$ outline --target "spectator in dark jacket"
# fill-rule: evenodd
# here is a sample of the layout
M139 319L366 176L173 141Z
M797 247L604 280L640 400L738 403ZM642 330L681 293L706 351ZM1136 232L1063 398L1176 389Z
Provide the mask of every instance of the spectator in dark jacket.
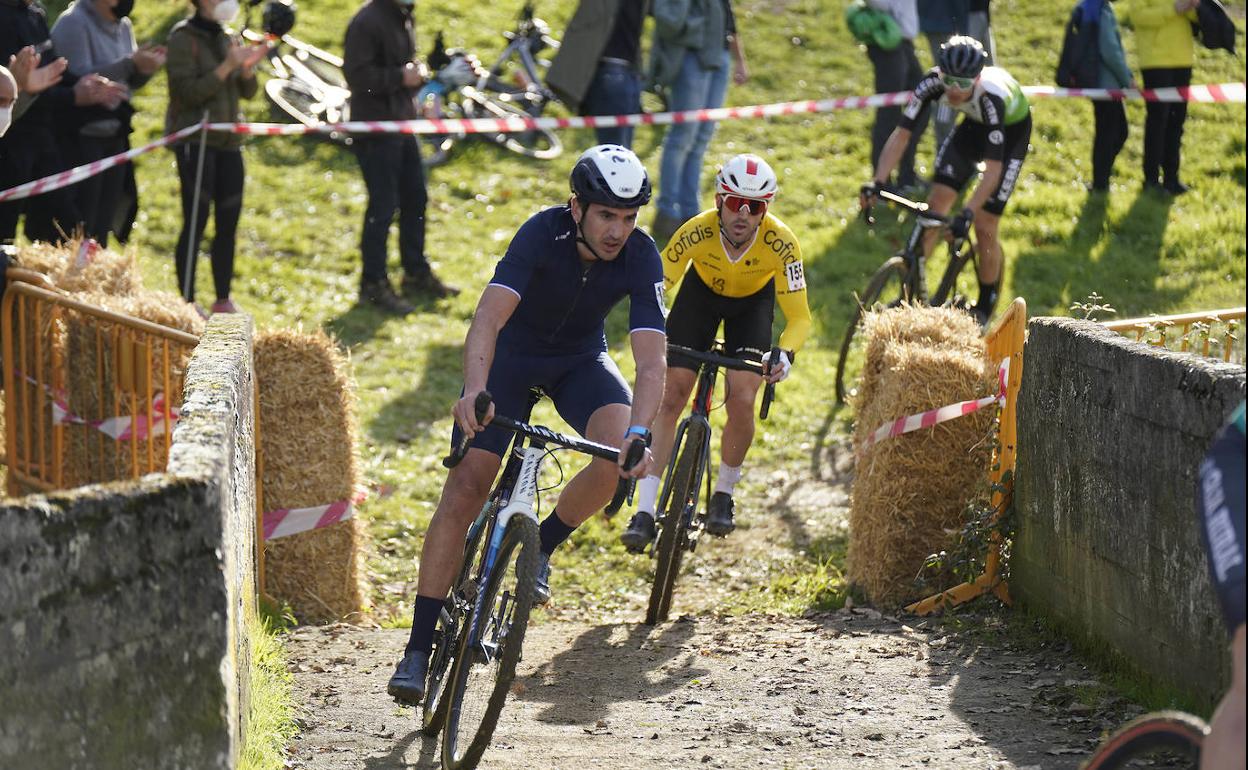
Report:
M923 0L918 3L919 25L927 40L932 54L932 60L936 61L941 46L952 36L967 33L969 6L968 0ZM938 102L933 113L934 137L937 151L952 130L956 120L956 113L949 105Z
M53 138L56 126L63 122L77 120L77 108L99 105L115 109L124 95L124 88L98 75L79 78L67 73L59 83L44 90L0 141L0 191L65 170L66 165ZM0 243L12 242L16 235L18 222L24 211L27 215L25 234L32 240L59 241L61 232L70 232L80 219L69 190L63 188L27 199L0 203ZM0 0L0 62L6 62L29 46L34 46L45 67L61 67L61 59L51 42L45 13L40 6L27 0Z
M640 40L645 16L649 7L649 0L581 0L567 28L560 48L547 75L547 85L571 108L583 115L606 115L637 114L641 112ZM634 132L632 125L595 128L597 144L616 144L630 148Z
M166 132L172 132L195 124L206 118L210 122L241 122L240 101L256 94L257 84L254 67L267 50L263 45L243 46L224 28L238 11L238 0L193 0L195 14L174 26L167 40L167 64L170 99L166 116ZM183 221L175 256L180 291L187 302L195 302L195 272L198 249L211 207L214 211L214 234L210 254L216 300L212 307L213 312L237 312L231 296L237 225L241 214L245 176L241 149L242 137L231 133L210 132L203 140L202 174L200 170L201 134L194 134L173 146L180 180ZM199 177L198 202L195 178Z
M358 136L352 144L367 188L369 198L361 235L362 267L360 301L370 303L390 313L404 315L415 309L411 303L395 292L387 273L387 241L391 223L398 210L400 260L404 273L401 289L406 296L424 295L437 298L456 295L458 290L443 283L432 271L425 253L427 193L417 137L405 133ZM367 0L347 25L344 47L344 73L352 94L352 119L375 121L416 119L417 115L414 98L426 78L414 58L415 49L413 11L414 0Z
M1115 13L1111 4L1114 0L1083 0L1080 7L1082 15L1081 24L1097 23L1099 31L1098 43L1100 59L1098 87L1110 89L1135 88L1135 81L1125 57ZM1100 192L1108 191L1113 165L1128 136L1128 126L1125 106L1121 100L1093 100L1095 128L1092 157L1093 174L1090 190Z
M62 126L58 137L63 156L70 165L78 166L129 150L130 119L134 112L129 95L144 85L157 70L164 65L166 53L163 46L137 47L129 15L135 0L75 0L54 24L51 34L57 49L69 60L69 73L80 76L95 72L127 86L129 93L118 109L111 111L96 108L83 116L81 124ZM132 164L124 164L85 180L74 187L75 199L86 235L106 246L123 200L126 208L121 214L129 214L137 196ZM127 232L129 227L119 227L119 232Z

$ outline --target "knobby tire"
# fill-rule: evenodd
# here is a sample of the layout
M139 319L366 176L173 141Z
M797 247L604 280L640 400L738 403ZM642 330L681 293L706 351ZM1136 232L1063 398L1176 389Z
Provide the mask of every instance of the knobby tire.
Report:
M1082 770L1116 770L1125 766L1131 760L1161 749L1179 752L1193 759L1193 768L1198 763L1201 747L1208 730L1207 725L1201 720L1189 714L1176 711L1163 711L1144 715L1121 728L1104 741L1090 760L1082 766Z
M425 735L435 736L445 724L448 699L444 698L447 688L448 673L452 671L456 656L461 628L466 614L454 611L451 606L452 602L448 600L447 607L440 616L435 628L434 643L426 685L426 692L422 708L422 731ZM479 528L466 539L463 562L456 580L452 586L452 599L469 591L468 598L472 596L469 586L477 569L483 551L489 518L494 515L499 504L497 500L490 500L486 505L486 524Z
M693 496L699 464L704 456L702 445L706 438L704 425L690 421L680 446L675 447L674 466L667 488L662 496L663 521L655 547L656 569L645 621L646 625L653 625L667 618L684 554L687 548L688 520L685 514L688 500Z
M465 695L473 669L477 667L473 660L475 655L468 649L473 622L463 623L448 693L447 718L443 736L442 765L447 770L468 770L475 767L489 744L513 680L535 595L539 542L538 524L528 517L518 514L509 519L493 570L481 590L485 595L484 612L478 622L487 622L496 610L495 602L505 581L514 574L515 592L510 623L501 633L500 650L495 654L498 664L485 708L476 726L463 724ZM460 736L464 728L468 728L468 734Z
M892 280L896 277L899 299L903 296L905 282L906 266L905 261L902 257L894 256L880 266L870 280L866 288L855 304L851 318L841 345L836 369L835 390L837 402L843 405L846 401L847 390L845 383L848 360L864 314L872 309Z

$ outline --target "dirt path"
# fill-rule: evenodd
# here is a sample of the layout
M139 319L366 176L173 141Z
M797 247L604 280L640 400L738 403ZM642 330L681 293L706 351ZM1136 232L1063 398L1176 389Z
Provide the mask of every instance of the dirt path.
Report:
M1099 691L1099 683L1065 652L1018 645L1003 635L950 636L938 623L858 608L804 618L714 615L723 591L758 585L812 541L844 533L845 487L840 479L774 478L761 516L745 516L742 538L697 551L696 571L681 580L673 621L650 629L640 623L645 597L637 596L638 606L611 618L593 617L558 604L529 630L515 687L482 768L841 768L1075 768L1105 728L1119 724L1133 708L1110 695L1092 708L1074 702L1077 692ZM437 768L440 744L418 733L418 713L397 707L383 692L407 632L340 625L324 628L300 628L291 634L291 662L304 729L291 745L291 767L311 770Z

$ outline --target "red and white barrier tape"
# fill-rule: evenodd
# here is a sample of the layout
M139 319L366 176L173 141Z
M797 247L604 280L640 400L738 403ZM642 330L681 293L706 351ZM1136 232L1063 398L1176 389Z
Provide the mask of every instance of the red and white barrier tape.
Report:
M124 416L111 417L100 420L89 420L79 416L70 409L62 393L58 393L48 384L39 382L28 375L15 372L30 384L42 387L52 401L52 425L82 425L99 430L115 440L142 440L163 435L166 429L164 409L164 393L156 393L152 403L153 416L150 421L145 413L136 417ZM169 407L170 422L176 422L180 413L178 407Z
M796 101L738 107L612 116L479 118L396 121L360 121L312 126L296 124L250 123L215 123L208 126L209 130L256 136L303 135L316 133L389 134L504 133L552 129L655 125L824 113L840 110L900 105L908 102L910 91L833 99ZM1026 94L1039 98L1085 98L1099 100L1142 99L1149 101L1177 102L1244 103L1245 83L1226 83L1155 89L1071 89L1031 85L1022 89ZM68 186L158 148L170 144L200 130L202 123L183 129L144 146L0 192L0 203L33 196Z
M115 167L128 162L134 158L158 148L166 146L201 130L202 123L174 132L146 145L46 177L19 185L4 191L0 192L0 202L31 197L71 185Z
M265 541L329 526L336 523L350 519L354 514L354 505L361 503L366 498L366 494L358 494L350 500L339 501L325 505L298 509L278 509L263 513L263 528Z
M860 452L885 439L927 428L967 415L994 404L1004 405L1006 397L1006 385L1008 381L1009 357L1001 362L998 373L998 394L974 400L956 403L921 413L900 418L880 426L857 448Z

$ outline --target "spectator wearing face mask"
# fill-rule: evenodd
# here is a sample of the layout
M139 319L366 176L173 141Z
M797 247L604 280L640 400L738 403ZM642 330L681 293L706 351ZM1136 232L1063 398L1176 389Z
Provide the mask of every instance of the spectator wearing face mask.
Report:
M206 118L210 122L243 122L240 101L257 93L257 82L254 67L267 51L265 45L242 46L225 27L239 12L239 0L193 0L195 14L173 26L167 41L167 65L170 99L166 116L167 134L195 124ZM216 300L212 312L237 312L230 294L235 253L236 230L242 207L244 176L241 135L211 131L204 140L202 172L200 168L201 134L194 134L173 146L180 180L183 221L175 256L180 291L188 302L195 302L195 272L198 248L211 209L214 215L214 234L210 254ZM196 178L200 180L196 196Z
M69 73L80 76L95 72L127 87L127 96L115 110L96 108L84 112L79 123L58 126L62 154L69 163L76 166L124 152L130 148L131 117L134 111L130 98L131 93L142 86L164 65L166 54L164 46L137 46L129 15L136 0L75 0L54 24L51 34L57 49L69 60ZM133 210L138 204L132 164L124 164L76 184L74 192L85 235L107 246L110 231L116 230L124 238L133 220ZM120 208L125 221L117 223Z
M102 106L115 109L122 100L125 88L97 74L78 77L68 73L61 76L65 64L54 46L42 7L27 0L0 0L0 61L18 69L17 82L29 84L22 89L30 93L42 91L0 141L0 191L63 171L67 166L54 139L56 126L65 121L74 121L82 107ZM25 199L0 203L0 243L12 242L16 235L19 219L26 213L25 235L32 240L57 241L61 232L70 232L80 220L72 195L66 188Z

